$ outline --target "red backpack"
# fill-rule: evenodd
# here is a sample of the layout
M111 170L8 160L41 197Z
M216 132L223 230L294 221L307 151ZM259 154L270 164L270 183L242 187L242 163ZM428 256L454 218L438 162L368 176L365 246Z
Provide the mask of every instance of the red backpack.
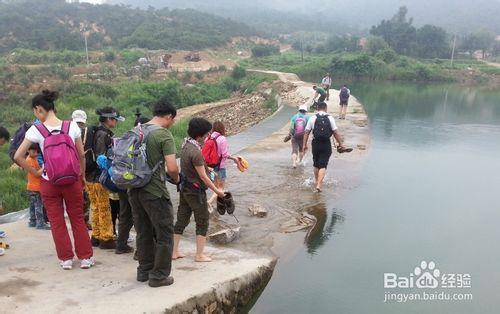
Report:
M221 157L218 153L218 149L217 140L218 136L214 138L211 137L207 139L202 148L202 155L204 160L208 167L214 168L220 165Z
M80 163L75 145L72 139L69 135L70 123L69 121L63 121L61 129L58 133L51 133L43 123L35 125L37 129L44 138L43 152L44 160L44 168L50 183L56 185L69 185L74 183L78 180L81 173Z

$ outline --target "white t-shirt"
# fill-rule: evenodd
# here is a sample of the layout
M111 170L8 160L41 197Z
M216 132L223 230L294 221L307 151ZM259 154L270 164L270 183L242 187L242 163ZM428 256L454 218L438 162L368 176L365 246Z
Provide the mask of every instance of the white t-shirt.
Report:
M309 118L305 131L308 132L312 131L314 128L317 117L317 115L316 114L314 115ZM330 115L323 111L319 111L317 114L322 115L320 116L327 115L328 115L329 120L333 131L337 130L338 129L335 122L334 118Z
M43 137L34 124L26 131L25 138L31 142L39 144L43 154L44 137ZM74 143L76 139L81 138L81 130L76 122L70 122L69 135L72 139ZM62 124L58 126L51 126L45 125L50 132L57 130L61 130Z
M323 84L330 86L331 86L332 82L332 81L331 77L324 77L322 81L322 85Z

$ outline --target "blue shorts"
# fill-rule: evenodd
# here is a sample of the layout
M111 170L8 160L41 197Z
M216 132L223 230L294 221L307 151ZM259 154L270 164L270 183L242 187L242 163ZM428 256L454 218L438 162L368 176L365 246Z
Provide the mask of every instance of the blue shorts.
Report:
M217 176L216 180L223 181L223 182L225 181L227 177L226 170L225 168L220 168L216 167L214 170Z

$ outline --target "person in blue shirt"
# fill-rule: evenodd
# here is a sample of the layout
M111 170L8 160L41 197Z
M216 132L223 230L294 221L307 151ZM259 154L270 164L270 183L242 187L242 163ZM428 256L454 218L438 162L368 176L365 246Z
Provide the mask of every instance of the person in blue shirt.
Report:
M303 144L303 140L306 128L309 118L307 114L307 105L301 105L297 114L294 115L291 119L291 123L289 136L291 137L292 149L292 162L293 168L295 168L302 163L304 155Z

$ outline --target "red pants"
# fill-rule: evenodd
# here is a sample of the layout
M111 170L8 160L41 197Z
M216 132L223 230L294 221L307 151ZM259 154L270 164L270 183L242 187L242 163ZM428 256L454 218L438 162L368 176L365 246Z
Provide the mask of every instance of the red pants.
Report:
M64 217L64 206L66 206L66 211L70 221L73 234L76 255L80 259L87 259L93 256L93 252L87 227L84 219L83 204L82 183L79 181L71 185L60 186L56 186L47 181L42 179L41 188L41 192L43 203L47 211L48 218L51 226L51 230L58 257L60 261L70 260L74 258L73 248Z

